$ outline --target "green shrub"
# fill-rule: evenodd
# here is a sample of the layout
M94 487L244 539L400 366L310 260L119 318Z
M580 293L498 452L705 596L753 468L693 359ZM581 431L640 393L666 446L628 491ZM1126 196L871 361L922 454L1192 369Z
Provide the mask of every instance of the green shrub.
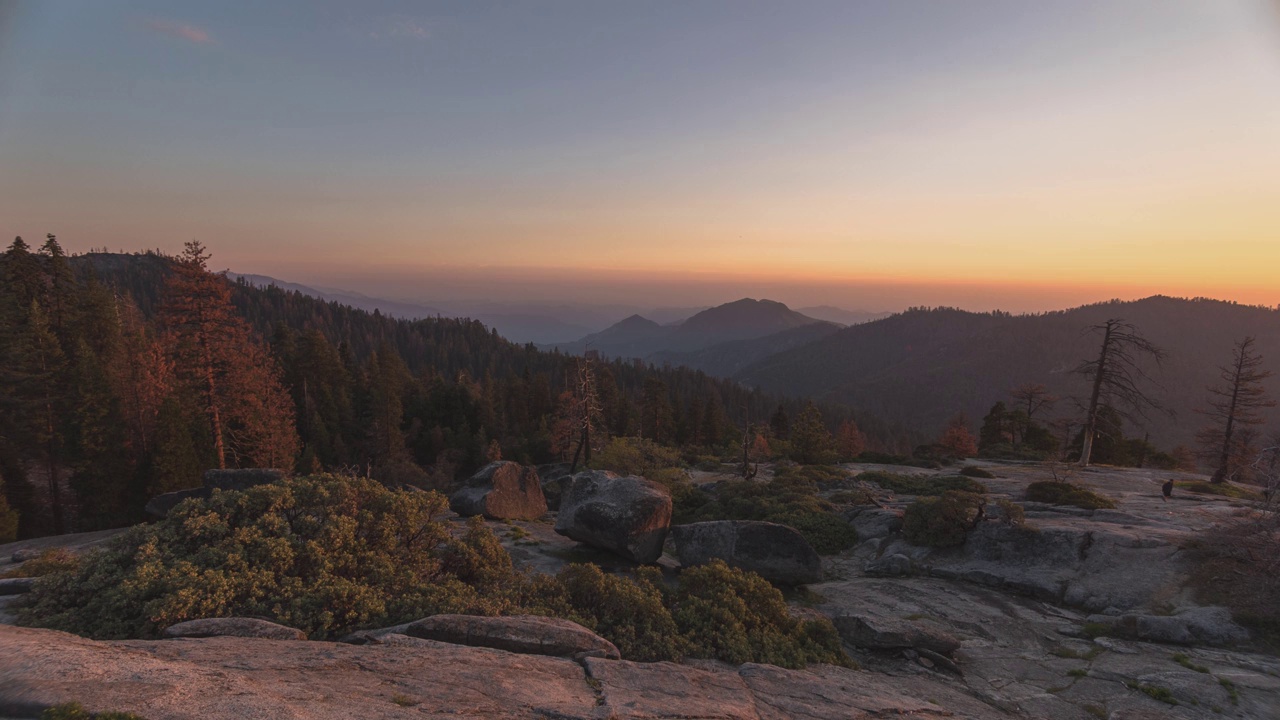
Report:
M554 576L540 575L532 578L523 590L523 604L535 613L572 619L614 643L625 658L641 661L677 660L688 654L690 649L666 606L661 588L661 573L655 568L640 568L635 580L603 573L598 566L591 564L570 564Z
M1213 483L1205 481L1176 481L1175 488L1198 494L1209 494L1240 499L1260 501L1264 498L1261 492L1226 482L1220 483Z
M827 499L830 502L837 505L867 505L874 504L874 500L870 494L862 490L842 490L831 494Z
M1001 517L1001 521L1008 525L1016 527L1026 527L1025 511L1023 507L1005 498L1000 498L995 501L997 506L1000 510Z
M51 548L43 552L38 556L3 574L0 574L0 578L39 577L57 572L73 571L79 563L77 556L65 548Z
M753 661L794 668L817 662L849 666L851 662L842 649L840 636L829 620L802 620L792 617L781 593L759 575L738 571L717 560L705 565L685 570L672 600L672 616L690 645L690 654L696 657L712 657L736 664Z
M986 479L992 479L996 477L994 473L976 466L965 466L958 471L960 475L973 478Z
M1145 684L1134 681L1130 681L1125 683L1128 688L1139 691L1158 701L1174 706L1179 704L1168 689L1160 686Z
M734 480L719 484L714 493L701 491L679 498L673 497L675 505L673 522L683 523L718 520L754 520L780 523L796 528L820 554L833 554L852 546L857 541L856 532L841 516L834 513L834 505L818 496L818 484L801 473L779 476L767 482Z
M662 446L647 438L627 437L615 437L603 448L593 454L591 466L596 469L611 471L623 475L637 475L660 482L656 476L657 472L680 468L684 463L678 451Z
M100 639L154 637L166 626L190 619L236 615L266 616L320 639L360 628L392 624L440 612L495 614L504 608L503 589L513 573L510 560L493 533L477 519L460 539L452 536L441 518L448 501L439 493L390 491L373 480L317 476L255 487L242 492L216 492L209 500L183 502L159 523L132 528L105 547L84 557L78 569L45 576L23 600L19 618L26 624L60 629Z
M964 543L968 530L972 528L985 501L980 495L959 491L948 491L937 497L921 497L905 509L903 519L903 533L906 540L912 544L940 548L957 546Z
M1026 499L1030 501L1059 505L1068 505L1086 509L1109 509L1117 507L1115 502L1105 496L1083 487L1069 483L1053 481L1040 481L1029 484L1026 490Z
M858 475L855 479L874 483L885 489L899 494L921 496L940 496L949 491L956 491L980 494L985 494L987 490L986 486L967 477L957 475L939 476L916 476L876 471L868 471Z

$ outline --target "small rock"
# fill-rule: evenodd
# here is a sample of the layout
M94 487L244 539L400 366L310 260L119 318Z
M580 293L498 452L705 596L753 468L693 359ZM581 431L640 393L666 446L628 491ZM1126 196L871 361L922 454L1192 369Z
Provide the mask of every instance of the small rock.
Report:
M402 631L407 636L462 645L493 648L517 653L569 657L597 657L609 659L620 659L620 654L616 646L577 623L563 619L529 615L498 617L458 615L436 615L410 623Z
M860 506L852 509L845 514L845 518L855 529L860 540L883 538L901 530L902 524L902 515L899 511L884 509L873 506Z
M682 566L704 565L714 559L721 559L731 566L757 573L769 581L787 584L799 584L820 582L822 578L821 559L805 538L796 529L780 524L755 521L726 521L696 523L672 527L671 532Z
M0 596L25 594L31 591L37 578L27 577L20 578L8 578L0 579Z
M547 505L537 472L534 468L507 461L497 461L485 466L469 479L464 487L450 497L450 506L453 511L464 516L482 515L490 519L509 520L513 519L532 520L540 517L547 512Z
M225 636L254 638L272 640L307 640L306 635L300 630L257 618L229 617L199 619L178 623L165 629L162 634L165 638L200 638Z

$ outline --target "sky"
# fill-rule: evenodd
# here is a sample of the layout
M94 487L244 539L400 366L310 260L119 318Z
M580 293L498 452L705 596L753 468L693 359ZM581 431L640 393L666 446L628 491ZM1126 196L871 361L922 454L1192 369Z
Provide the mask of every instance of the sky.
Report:
M926 305L1031 311L1159 293L1280 304L1280 7L1266 0L749 2L244 2L0 0L0 232L38 239L55 232L68 251L178 249L194 238L211 248L216 266L379 296L427 301L466 298L528 302L627 302L652 305L712 304L746 296L874 310Z

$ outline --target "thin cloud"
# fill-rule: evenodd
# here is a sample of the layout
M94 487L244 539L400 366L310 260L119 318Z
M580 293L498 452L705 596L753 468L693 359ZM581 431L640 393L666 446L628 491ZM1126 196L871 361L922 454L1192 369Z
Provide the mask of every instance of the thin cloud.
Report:
M207 31L194 25L160 19L146 20L145 26L150 31L198 44L211 44L213 40Z
M430 33L426 26L414 19L402 16L393 16L379 21L376 28L368 32L368 37L373 40L392 39L425 40L430 37Z

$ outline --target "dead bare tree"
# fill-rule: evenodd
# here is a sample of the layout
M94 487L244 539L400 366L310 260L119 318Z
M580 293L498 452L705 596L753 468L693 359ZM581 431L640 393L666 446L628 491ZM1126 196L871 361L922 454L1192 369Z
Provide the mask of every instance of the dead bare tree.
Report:
M1201 411L1211 422L1197 434L1197 440L1202 448L1202 456L1212 460L1215 467L1211 482L1220 483L1232 478L1246 462L1245 456L1249 454L1247 436L1251 435L1250 431L1265 422L1260 410L1277 406L1276 402L1268 398L1263 382L1273 374L1262 368L1263 357L1254 350L1255 338L1245 337L1234 345L1231 365L1219 367L1221 383L1207 388L1211 396L1206 410Z
M603 417L603 410L596 389L595 373L592 358L588 357L579 360L573 381L572 396L573 400L570 411L570 424L579 437L570 470L571 474L576 472L580 458L588 465L591 460L591 436L593 430Z
M1152 381L1142 366L1142 359L1149 359L1159 365L1166 356L1166 352L1142 336L1135 326L1118 318L1111 318L1101 324L1088 327L1085 332L1101 333L1101 345L1096 359L1083 362L1074 371L1091 380L1091 393L1087 405L1079 465L1089 466L1094 440L1099 431L1099 408L1104 405L1112 407L1123 418L1132 421L1136 415L1145 417L1147 409L1159 409L1159 405L1138 386L1141 381Z

